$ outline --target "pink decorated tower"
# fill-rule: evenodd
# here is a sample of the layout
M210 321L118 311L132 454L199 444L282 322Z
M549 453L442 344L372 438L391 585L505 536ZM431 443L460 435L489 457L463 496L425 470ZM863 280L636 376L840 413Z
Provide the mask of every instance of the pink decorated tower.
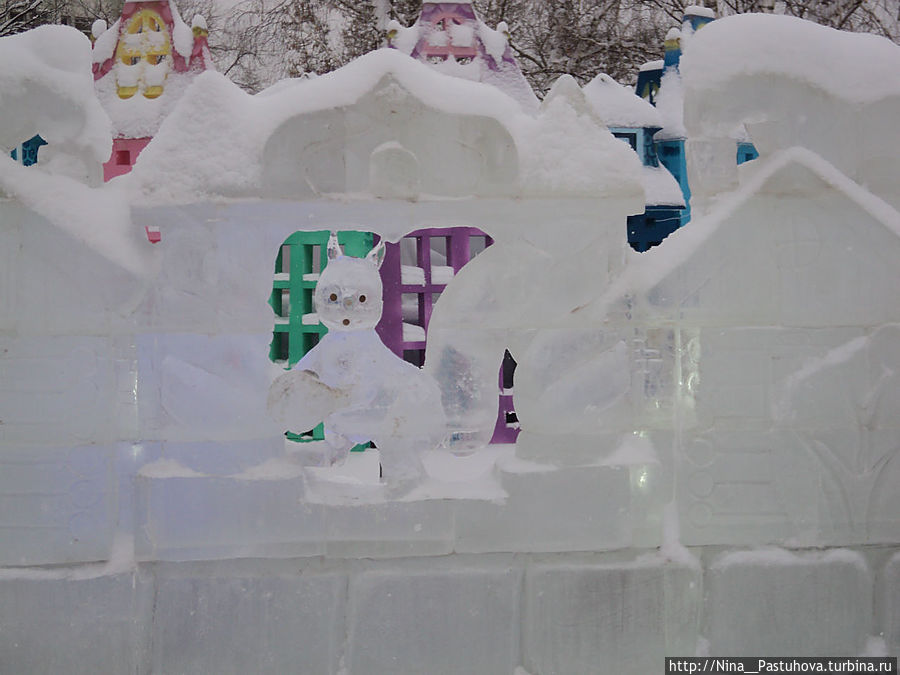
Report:
M142 0L134 2L125 2L120 19L108 28L103 20L96 21L91 31L94 39L93 58L93 71L97 95L113 122L113 152L104 167L104 180L128 173L139 155L194 77L212 66L207 40L208 34L205 20L200 16L195 16L190 27L184 22L172 0Z
M506 22L501 22L495 30L487 26L478 16L471 2L425 2L417 22L407 29L395 20L388 24L388 46L403 52L446 74L494 85L514 99L526 110L535 111L540 103L520 70L509 43L509 30Z

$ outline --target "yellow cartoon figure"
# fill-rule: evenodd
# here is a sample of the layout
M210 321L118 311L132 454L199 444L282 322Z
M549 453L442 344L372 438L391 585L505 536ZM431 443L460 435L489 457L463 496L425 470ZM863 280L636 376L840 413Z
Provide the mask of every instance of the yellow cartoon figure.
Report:
M123 99L132 98L140 89L146 98L156 98L162 94L165 80L170 68L172 43L168 28L159 14L149 9L142 9L131 18L119 42L116 57L116 79L118 96Z

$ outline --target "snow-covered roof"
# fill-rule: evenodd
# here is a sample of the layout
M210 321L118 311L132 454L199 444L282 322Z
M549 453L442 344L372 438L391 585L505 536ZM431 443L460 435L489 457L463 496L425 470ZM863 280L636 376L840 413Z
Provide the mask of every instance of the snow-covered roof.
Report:
M43 26L21 34L0 38L0 126L0 148L11 149L38 133L51 145L66 146L77 153L86 153L101 163L109 157L111 144L109 119L93 94L90 43L87 38L74 28L63 26Z
M198 77L144 151L128 179L149 202L191 202L218 197L251 197L265 194L264 176L283 143L300 143L296 137L311 134L305 147L321 153L321 166L297 164L297 198L310 189L313 173L331 166L350 177L349 162L365 162L385 142L399 139L383 136L405 114L418 132L403 143L421 143L422 170L453 171L454 167L428 164L429 147L456 138L448 147L455 147L475 164L462 167L464 171L488 171L493 163L506 168L496 175L506 187L484 185L478 189L527 196L638 196L641 192L641 168L637 156L588 115L580 114L566 100L558 99L535 116L526 114L515 101L492 86L443 75L391 48L367 54L335 72L251 96L220 75L208 72ZM357 176L343 189L367 193L366 176ZM283 141L271 147L276 132ZM401 127L396 136L411 135Z
M582 88L585 96L601 119L610 127L663 127L659 113L649 102L636 95L632 89L619 84L608 75L601 73Z
M696 5L690 5L684 8L684 16L696 16L714 19L715 17L715 13L712 9Z
M696 89L712 89L734 78L753 75L781 75L822 88L837 98L856 103L865 103L900 94L900 47L887 39L870 34L843 32L794 17L763 14L744 14L719 19L707 25L693 37L681 60L681 71L689 87Z
M542 110L546 109L558 99L562 99L570 106L581 115L593 118L599 126L606 126L605 122L588 100L583 90L574 77L568 74L564 74L555 81L543 99L541 106Z
M607 75L601 74L582 89L571 75L563 75L556 80L541 104L541 112L557 105L566 106L585 119L592 119L600 126L635 128L656 128L660 126L658 114L653 106L638 97L629 89L618 84ZM680 186L670 172L663 167L642 166L640 178L644 189L646 206L670 206L685 207Z
M646 205L651 206L672 206L681 208L685 206L682 190L672 174L663 166L646 166L642 166L642 181L644 188Z

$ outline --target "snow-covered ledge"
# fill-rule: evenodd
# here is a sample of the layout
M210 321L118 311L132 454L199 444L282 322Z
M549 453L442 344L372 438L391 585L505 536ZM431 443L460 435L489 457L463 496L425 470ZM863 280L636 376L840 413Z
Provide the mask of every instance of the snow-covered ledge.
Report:
M516 459L513 445L496 445L464 459L435 450L424 458L430 478L402 500L385 499L383 486L379 484L377 450L352 455L344 467L328 469L302 468L289 459L277 458L234 475L206 475L173 460L162 460L146 465L138 474L136 492L136 552L139 560L204 560L243 557L276 557L381 558L444 555L454 553L600 551L658 546L662 540L662 517L658 491L649 488L662 479L656 460L564 468Z

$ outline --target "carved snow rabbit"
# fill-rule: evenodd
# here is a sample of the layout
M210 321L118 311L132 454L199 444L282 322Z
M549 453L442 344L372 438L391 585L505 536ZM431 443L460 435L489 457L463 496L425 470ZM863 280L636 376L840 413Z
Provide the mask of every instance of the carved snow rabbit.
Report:
M317 282L314 301L318 316L329 332L288 372L278 377L269 389L268 406L274 417L294 429L308 429L324 421L325 440L331 451L331 464L344 461L353 445L373 441L381 453L382 477L389 486L406 489L420 482L425 475L420 452L436 447L443 440L445 425L438 386L428 374L399 358L384 345L375 330L382 313L382 283L378 271L384 257L384 242L378 243L364 259L344 255L333 232L327 246L328 263Z

